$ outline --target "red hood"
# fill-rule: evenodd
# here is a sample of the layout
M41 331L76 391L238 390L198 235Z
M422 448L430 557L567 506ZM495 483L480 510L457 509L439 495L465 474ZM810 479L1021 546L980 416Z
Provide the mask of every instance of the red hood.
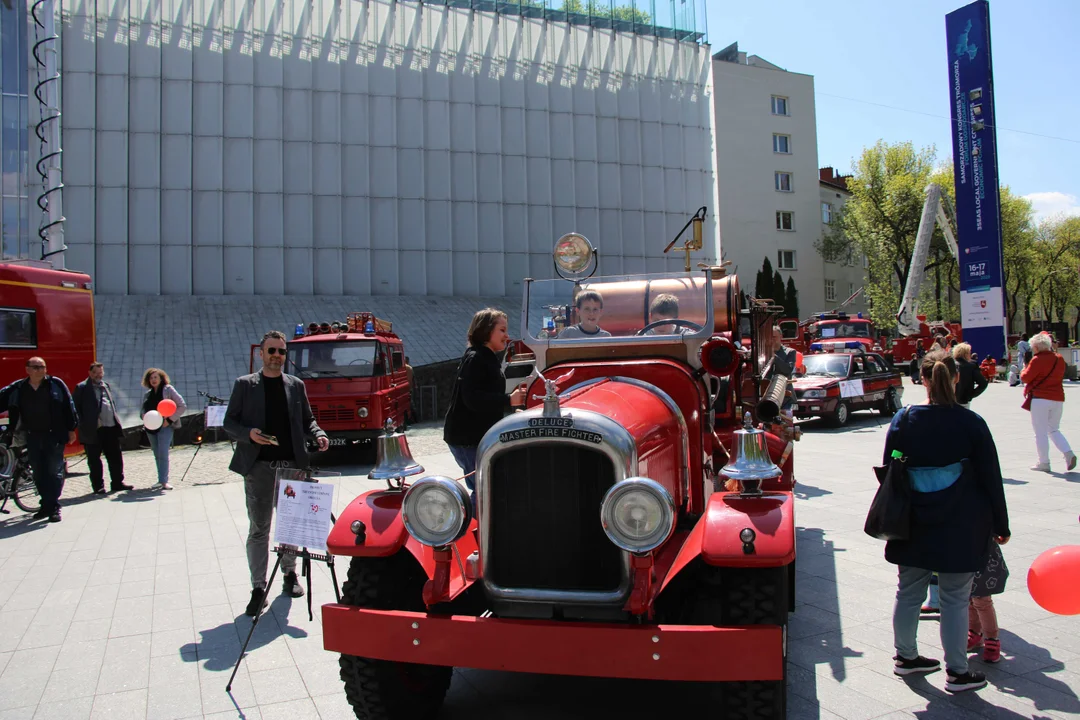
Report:
M837 382L843 378L817 376L806 376L808 377L797 378L793 383L795 390L802 390L822 388Z

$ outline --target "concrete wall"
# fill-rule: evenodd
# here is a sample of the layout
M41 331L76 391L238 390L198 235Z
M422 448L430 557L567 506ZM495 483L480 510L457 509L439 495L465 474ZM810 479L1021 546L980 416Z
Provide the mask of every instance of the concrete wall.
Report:
M821 231L813 76L783 71L763 62L760 66L715 60L713 64L719 220L724 258L736 265L744 288L752 292L754 279L766 256L776 270L778 250L796 250L796 270L780 272L784 279L793 277L799 293L800 310L805 314L823 308L824 296L823 260L814 247ZM793 173L793 193L776 192L774 178L776 170ZM776 211L794 212L794 231L781 231L776 228ZM791 136L790 154L774 153L773 133ZM789 116L772 115L771 96L788 97ZM758 60L752 56L746 62Z
M713 204L711 73L708 46L460 8L382 0L96 0L75 0L63 7L63 130L67 266L91 272L100 295L518 295L522 276L550 277L552 242L565 231L582 231L604 249L601 273L678 269L680 258L659 253L696 207ZM716 226L711 222L701 260L715 259Z

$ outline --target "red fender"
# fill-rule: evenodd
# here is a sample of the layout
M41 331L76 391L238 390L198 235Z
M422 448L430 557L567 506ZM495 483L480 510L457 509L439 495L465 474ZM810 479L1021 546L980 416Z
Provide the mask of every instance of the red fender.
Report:
M738 493L714 493L710 496L706 511L688 534L654 594L655 598L688 565L699 556L709 565L742 568L786 566L793 562L796 554L794 506L793 495L789 492L765 492L761 497L743 497ZM753 554L745 554L739 535L744 528L752 528L756 535Z
M336 556L369 557L389 557L404 548L410 552L424 570L429 579L434 579L437 567L435 549L420 543L411 536L405 528L401 516L401 509L404 493L385 490L373 490L361 495L348 505L338 518L327 539L328 552ZM477 549L475 520L468 531L452 546L456 557L449 565L449 598L453 599L473 583L462 574L467 558ZM357 536L351 531L351 523L358 519L365 524L364 541L357 545Z

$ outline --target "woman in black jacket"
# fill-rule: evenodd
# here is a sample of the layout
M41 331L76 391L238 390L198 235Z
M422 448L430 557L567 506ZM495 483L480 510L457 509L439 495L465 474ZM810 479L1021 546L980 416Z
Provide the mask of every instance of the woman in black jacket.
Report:
M982 374L981 369L977 363L973 361L970 343L960 343L953 347L952 354L957 369L956 402L964 408L970 408L970 402L984 392L988 385L988 381Z
M899 581L893 618L895 648L894 673L899 676L940 670L940 661L919 656L916 639L921 606L933 573L938 573L941 611L940 630L947 671L946 689L955 692L983 687L987 683L984 675L967 668L968 608L974 574L985 567L990 542L1007 543L1010 533L1003 484L995 443L983 418L956 404L954 362L943 350L927 354L921 367L923 384L927 389L928 403L902 409L894 418L887 435L883 463L890 463L894 450L903 453L911 486L911 539L888 541L885 552L886 561L898 566Z
M468 331L469 346L460 363L445 424L443 437L456 461L465 473L465 480L471 494L475 488L474 478L477 447L484 434L513 407L523 405L526 391L521 387L508 396L505 391L505 380L498 355L504 351L509 341L506 313L488 307L475 314Z

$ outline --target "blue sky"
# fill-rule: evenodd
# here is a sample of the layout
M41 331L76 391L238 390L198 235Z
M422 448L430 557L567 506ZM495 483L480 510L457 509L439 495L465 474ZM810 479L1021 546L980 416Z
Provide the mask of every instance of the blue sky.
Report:
M804 0L774 0L752 3L729 0L707 0L709 37L714 52L738 40L741 51L758 55L786 69L815 76L819 164L848 172L862 148L881 139L892 142L910 140L919 147L935 144L939 161L950 159L952 151L949 129L949 98L944 15L968 3L963 0L846 0L836 3L811 3ZM1080 94L1075 87L1078 68L1076 36L1080 28L1080 0L991 0L990 9L1000 182L1032 200L1040 217L1060 212L1080 215Z

